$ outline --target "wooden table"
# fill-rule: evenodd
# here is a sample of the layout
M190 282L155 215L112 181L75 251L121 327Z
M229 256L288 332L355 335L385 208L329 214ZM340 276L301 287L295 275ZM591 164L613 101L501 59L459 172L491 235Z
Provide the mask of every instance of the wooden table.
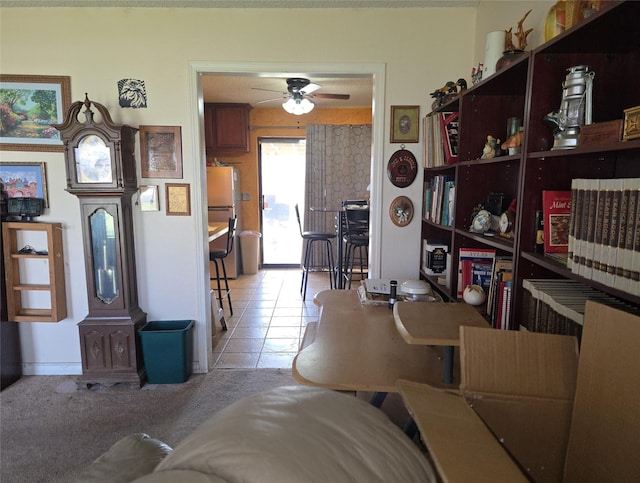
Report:
M294 378L301 383L337 390L374 392L379 393L398 392L397 379L403 379L441 386L441 363L438 359L439 354L433 347L407 344L396 328L391 310L385 306L362 305L355 290L326 290L317 294L313 301L322 308L312 342L300 351L294 359L292 369Z
M453 381L453 356L454 346L460 346L459 331L460 326L469 326L490 328L488 323L473 306L463 303L427 302L397 302L394 307L393 313L396 326L403 339L409 344L416 345L443 346L443 382L450 385Z
M208 241L211 242L215 240L228 232L229 228L228 227L228 222L208 222Z

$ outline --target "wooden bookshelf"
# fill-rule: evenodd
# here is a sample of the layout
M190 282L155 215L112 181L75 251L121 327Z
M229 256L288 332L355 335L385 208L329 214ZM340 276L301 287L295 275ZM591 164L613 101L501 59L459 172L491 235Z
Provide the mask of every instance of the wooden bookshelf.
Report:
M543 120L546 115L559 109L562 97L562 85L569 67L586 64L595 74L593 85L593 123L624 119L624 109L640 105L640 90L633 81L640 75L640 37L637 33L637 20L640 16L640 1L602 2L602 10L532 51L525 54L508 66L469 88L437 109L439 113L455 111L459 113L458 158L456 163L436 168L424 168L425 188L435 176L450 175L455 179L454 229L423 218L421 247L424 239L447 240L451 256L451 287L437 287L450 301L456 301L459 248L494 248L497 256L513 256L513 291L509 326L514 329L530 329L523 304L524 296L522 284L523 279L542 278L575 280L628 303L633 307L640 308L640 297L579 275L553 260L535 252L536 211L542 210L542 190L571 190L572 178L604 179L640 177L640 139L579 146L573 149L553 149L553 132ZM505 202L516 199L515 233L512 239L469 232L474 206L486 203L490 192L504 193ZM479 160L488 134L505 141L508 121L512 116L523 120L524 135L521 153ZM422 278L433 284L434 278L421 271Z

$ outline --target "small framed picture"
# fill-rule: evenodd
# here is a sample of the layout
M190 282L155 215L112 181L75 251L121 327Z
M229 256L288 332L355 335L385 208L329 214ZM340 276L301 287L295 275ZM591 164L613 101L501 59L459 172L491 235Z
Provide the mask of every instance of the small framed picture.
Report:
M183 183L166 183L166 215L190 216L191 212L190 207L190 185Z
M181 179L183 176L183 169L181 139L181 128L178 126L140 126L141 160L141 178L166 178Z
M152 185L148 185L146 186L140 186L138 191L139 195L140 207L141 211L159 211L158 186Z
M3 189L6 193L8 198L39 198L44 200L44 207L49 208L46 175L44 162L0 162L0 182L4 185Z
M391 118L390 143L417 143L419 140L419 106L391 106Z

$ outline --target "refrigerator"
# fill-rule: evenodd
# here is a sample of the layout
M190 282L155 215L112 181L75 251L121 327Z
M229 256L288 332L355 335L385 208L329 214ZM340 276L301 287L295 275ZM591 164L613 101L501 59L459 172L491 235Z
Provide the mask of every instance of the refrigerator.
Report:
M233 167L207 167L207 191L208 221L213 222L228 222L229 217L238 216L236 235L232 251L225 260L225 264L228 278L237 278L241 272L239 242L238 234L241 229L240 202L241 196L238 170ZM210 243L211 248L226 248L227 236L225 235ZM211 273L215 274L215 267L211 266Z

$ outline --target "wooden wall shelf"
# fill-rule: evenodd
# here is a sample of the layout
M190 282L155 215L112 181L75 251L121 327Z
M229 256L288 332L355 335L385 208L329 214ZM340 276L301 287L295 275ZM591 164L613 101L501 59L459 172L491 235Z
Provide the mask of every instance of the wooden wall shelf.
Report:
M8 320L16 322L57 322L65 318L67 314L62 236L62 227L60 223L18 222L3 222L2 228L4 242L4 257ZM46 266L47 274L37 273L38 283L29 282L34 273L41 271L39 267L29 266L30 261L41 261ZM33 307L29 301L33 294L36 299L48 299L48 307ZM46 252L46 254L29 253L18 253L26 245L33 245L35 250ZM46 238L36 236L38 243L29 241L34 235L33 231L43 233ZM48 279L46 283L41 282L43 278ZM39 298L37 292L44 294Z

